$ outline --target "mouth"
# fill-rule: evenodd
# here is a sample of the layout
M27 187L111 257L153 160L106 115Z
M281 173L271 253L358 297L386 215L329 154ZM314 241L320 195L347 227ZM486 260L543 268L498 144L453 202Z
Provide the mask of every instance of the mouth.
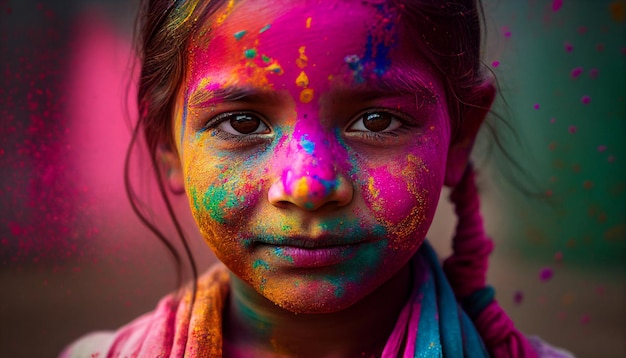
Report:
M255 249L265 251L264 254L277 259L277 262L294 268L317 268L330 266L340 264L354 257L361 246L368 242L364 240L350 240L345 238L333 237L305 238L301 237L294 237L271 241L263 240L255 242Z

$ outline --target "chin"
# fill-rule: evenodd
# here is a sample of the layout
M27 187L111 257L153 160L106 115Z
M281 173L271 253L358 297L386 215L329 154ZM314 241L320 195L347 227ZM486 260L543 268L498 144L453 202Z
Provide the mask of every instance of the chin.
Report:
M288 287L281 285L267 285L257 291L270 301L281 308L296 314L325 314L334 313L348 309L368 296L377 286L371 287L358 283L336 285L326 282L310 282L293 286Z

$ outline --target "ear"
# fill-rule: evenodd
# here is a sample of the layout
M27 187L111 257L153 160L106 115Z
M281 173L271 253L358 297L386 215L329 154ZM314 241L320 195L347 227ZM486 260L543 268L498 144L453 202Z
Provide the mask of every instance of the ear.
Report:
M471 151L480 127L484 121L490 109L496 94L496 90L492 78L490 78L474 89L473 100L471 104L462 106L458 127L455 131L456 134L450 144L447 160L444 184L451 187L457 186L468 164Z
M184 182L184 177L182 167L178 153L171 143L167 142L163 142L157 149L157 153L159 160L158 162L160 167L159 170L162 177L172 193L178 195L185 193Z

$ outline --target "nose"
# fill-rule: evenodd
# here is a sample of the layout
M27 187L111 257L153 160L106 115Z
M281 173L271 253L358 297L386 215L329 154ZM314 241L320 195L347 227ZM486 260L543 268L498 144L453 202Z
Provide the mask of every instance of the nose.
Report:
M281 177L270 187L268 195L270 203L277 206L289 203L308 211L315 211L328 203L338 207L346 205L351 202L353 195L353 186L336 167L336 153L333 153L332 149L322 145L312 145L309 141L307 146L298 148L292 156L287 158L289 162L283 170Z

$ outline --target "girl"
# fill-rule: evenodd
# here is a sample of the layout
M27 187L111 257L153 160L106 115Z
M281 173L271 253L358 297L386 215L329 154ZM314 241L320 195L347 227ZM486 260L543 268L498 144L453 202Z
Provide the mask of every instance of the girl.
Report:
M163 179L174 193L186 193L199 231L221 262L180 294L165 297L154 310L115 332L91 334L69 347L62 357L400 357L511 357L568 357L536 339L530 341L517 331L495 300L493 290L484 284L488 255L493 247L483 231L469 155L478 130L488 112L495 94L494 82L480 64L480 5L474 1L392 0L348 1L277 0L181 1L145 1L141 18L141 69L138 100L140 116L136 134L142 129L154 162L166 174ZM459 217L453 255L441 266L425 239L443 185L454 187L451 197Z

